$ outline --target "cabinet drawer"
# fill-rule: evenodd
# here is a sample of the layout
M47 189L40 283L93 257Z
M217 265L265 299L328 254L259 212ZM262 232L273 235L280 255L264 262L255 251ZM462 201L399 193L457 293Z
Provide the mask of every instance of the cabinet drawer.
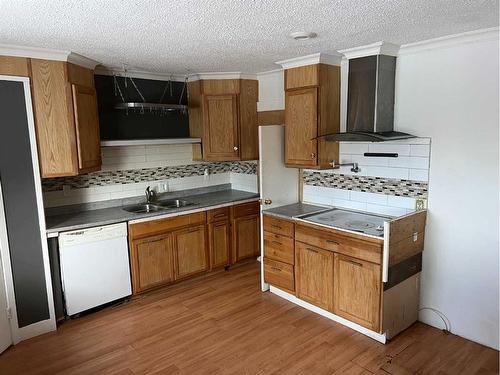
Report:
M294 263L294 242L292 238L287 237L277 234L265 231L264 232L264 256L271 259L293 265Z
M213 223L211 222L227 220L229 219L229 207L224 207L222 208L215 209L208 211L207 215L207 219L208 223Z
M294 267L288 264L276 261L270 259L264 258L264 278L265 282L277 287L288 290L293 292L295 290L294 273Z
M378 264L381 264L383 240L371 239L364 240L335 232L332 230L303 225L300 224L296 226L295 237L296 241L315 246L327 250L343 254Z
M233 214L233 218L237 218L250 215L259 214L260 209L260 205L258 201L254 201L256 202L251 202L233 206L232 209Z
M129 237L133 239L140 238L156 234L160 234L169 231L187 226L206 223L206 213L204 212L195 213L171 218L157 220L153 220L141 223L133 224L129 224Z
M264 215L264 230L270 232L274 233L293 238L294 236L294 223L289 221L284 220L273 217L272 216Z

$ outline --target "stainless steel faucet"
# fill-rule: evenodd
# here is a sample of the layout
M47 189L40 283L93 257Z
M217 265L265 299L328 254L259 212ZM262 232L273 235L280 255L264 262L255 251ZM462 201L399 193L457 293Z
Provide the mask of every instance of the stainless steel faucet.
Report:
M154 199L156 195L156 194L154 190L151 190L150 186L148 186L145 191L146 199L147 203L151 203Z
M352 172L357 173L361 171L358 165L358 163L340 163L338 164L334 161L333 160L330 164L332 167L332 169L339 169L340 167L347 166L352 166L351 171Z

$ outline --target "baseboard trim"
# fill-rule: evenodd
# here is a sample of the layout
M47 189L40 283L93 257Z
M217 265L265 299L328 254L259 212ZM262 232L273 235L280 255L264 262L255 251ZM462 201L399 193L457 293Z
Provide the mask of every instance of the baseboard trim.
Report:
M325 317L329 319L339 323L367 336L381 343L386 344L386 338L385 334L380 334L343 318L325 310L302 300L289 293L286 292L273 286L270 286L270 292L293 303L302 307Z
M56 331L57 327L53 319L49 319L37 322L24 327L19 328L17 337L14 337L14 345L21 341L26 340L33 337L44 334L49 332Z

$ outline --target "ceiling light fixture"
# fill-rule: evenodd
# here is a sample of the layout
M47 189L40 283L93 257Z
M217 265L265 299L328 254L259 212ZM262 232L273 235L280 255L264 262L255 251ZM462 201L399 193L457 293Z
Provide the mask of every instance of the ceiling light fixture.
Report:
M290 35L292 38L299 41L311 39L316 37L317 35L317 34L313 32L299 31L297 32L292 32Z

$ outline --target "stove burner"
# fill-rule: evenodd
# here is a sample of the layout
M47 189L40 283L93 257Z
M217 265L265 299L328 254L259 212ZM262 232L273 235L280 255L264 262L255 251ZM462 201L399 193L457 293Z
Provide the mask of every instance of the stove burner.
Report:
M346 227L353 229L370 229L375 227L375 225L369 222L358 220L351 220L353 221L348 221L345 223Z

